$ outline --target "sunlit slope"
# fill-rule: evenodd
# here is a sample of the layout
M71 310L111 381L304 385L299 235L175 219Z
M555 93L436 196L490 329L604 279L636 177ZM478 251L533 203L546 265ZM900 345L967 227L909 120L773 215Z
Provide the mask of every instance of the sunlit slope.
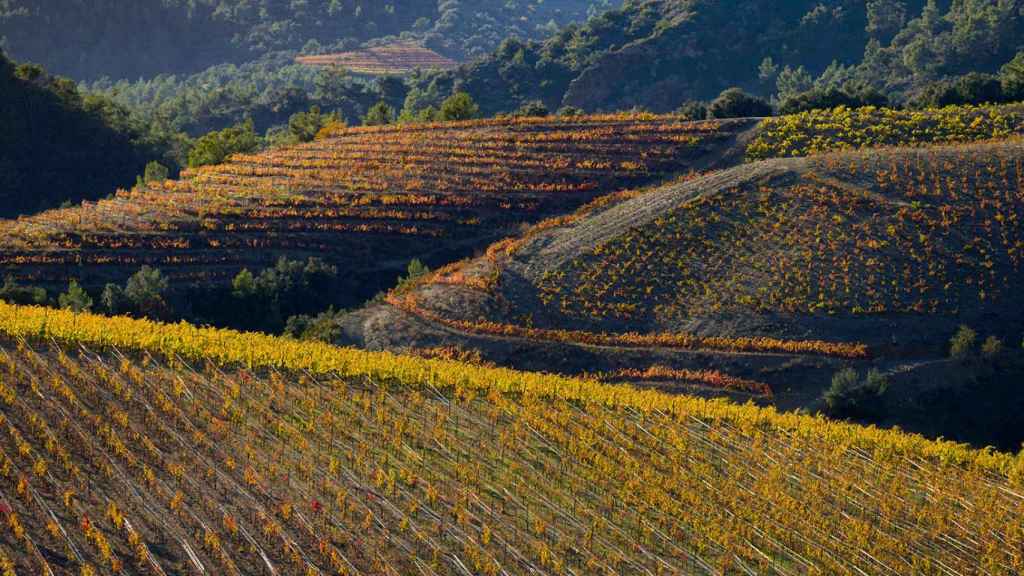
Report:
M355 351L252 335L0 305L0 407L0 491L3 497L2 562L22 573L129 573L428 574L613 573L636 574L946 573L1013 574L1024 568L1021 546L1024 541L1024 459L906 435L764 410L552 377Z
M976 319L995 312L1009 322L1019 308L1023 239L1020 223L1024 210L1024 146L1018 139L1005 142L947 147L866 151L756 163L647 192L629 200L531 232L519 240L495 245L487 258L434 278L434 285L474 291L493 305L452 306L430 286L397 299L405 308L467 323L495 322L555 330L673 331L703 319L732 319L755 316L845 318L936 316ZM848 334L817 335L821 338L845 340Z
M159 183L82 206L0 224L0 271L34 282L60 284L72 275L89 284L129 274L145 264L162 268L172 279L209 282L227 278L242 267L259 268L281 256L321 255L349 270L371 271L389 263L397 268L414 256L443 262L485 246L522 223L570 210L599 194L680 172L709 167L737 133L754 125L745 121L689 123L670 117L636 116L490 120L458 123L374 128L327 128L314 143L252 155L235 156L225 164L186 172L180 180Z

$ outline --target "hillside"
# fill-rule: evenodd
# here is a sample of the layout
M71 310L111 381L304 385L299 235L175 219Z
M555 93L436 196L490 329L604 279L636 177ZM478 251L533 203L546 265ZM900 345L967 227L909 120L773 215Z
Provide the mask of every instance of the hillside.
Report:
M390 285L413 257L436 266L466 256L515 231L520 224L567 212L607 191L659 180L668 175L706 169L723 160L738 135L752 127L750 120L692 123L669 117L619 116L495 120L371 128L327 128L316 142L249 156L237 156L225 164L184 172L180 180L153 183L97 202L0 223L0 272L30 283L63 288L71 276L91 287L125 279L143 265L159 266L174 283L226 284L242 267L256 270L272 265L279 256L320 256L339 266L351 285L339 295L340 305L353 305Z
M769 410L556 377L378 354L230 332L0 305L1 513L0 564L19 573L115 574L125 572L242 574L407 573L454 574L578 573L761 574L930 571L936 565L953 572L1011 575L1022 570L1024 457Z
M0 217L6 218L56 207L63 203L98 198L121 186L128 186L141 174L148 161L161 159L170 146L142 126L134 125L125 110L102 97L82 96L70 80L52 76L37 66L14 64L0 50Z
M438 86L460 85L482 103L486 113L509 112L530 101L540 100L551 110L570 105L591 112L641 108L656 112L670 112L690 100L711 100L726 88L737 86L756 94L781 100L809 90L845 89L851 93L877 92L901 103L918 95L931 84L970 73L994 74L1018 54L1024 21L1018 2L938 2L882 0L801 0L782 3L765 0L731 0L711 3L694 0L631 0L620 9L595 16L582 25L568 27L545 41L508 40L488 57L460 70L423 79L416 87L428 93Z
M429 350L443 345L480 350L485 359L525 369L598 373L665 388L748 393L785 408L821 408L821 393L832 374L848 364L879 368L906 382L944 365L948 340L960 324L975 325L1013 344L1020 339L1022 299L1014 288L1021 280L1020 227L1024 150L1018 138L999 142L942 147L874 149L754 162L670 185L618 194L491 246L483 257L448 266L414 288L393 293L386 305L373 307L345 318L346 341L373 348ZM1019 108L967 108L918 113L888 113L891 123L843 121L806 124L805 140L792 136L790 118L764 122L746 150L752 156L860 146L905 131L922 141L968 140L1021 131ZM1024 440L1012 419L1019 403L1008 390L989 389L1010 404L993 412L984 433L973 425L951 430L938 419L905 421L896 412L880 419L930 433L1014 447ZM934 394L935 378L904 388L890 399L897 404L918 393ZM769 397L758 387L729 379L768 384ZM851 113L840 109L831 113L840 118Z
M0 5L0 38L17 59L39 62L58 73L88 81L106 77L131 80L163 74L193 73L217 64L246 62L274 52L307 50L317 54L321 49L350 50L370 41L398 36L427 43L429 47L457 59L468 59L491 52L505 37L542 38L553 28L586 19L590 10L614 5L606 0L552 0L509 3L502 0L477 0L471 4L445 1L392 0L387 3L363 0L311 0L291 3L272 0L99 0L69 3L63 0L1 0Z

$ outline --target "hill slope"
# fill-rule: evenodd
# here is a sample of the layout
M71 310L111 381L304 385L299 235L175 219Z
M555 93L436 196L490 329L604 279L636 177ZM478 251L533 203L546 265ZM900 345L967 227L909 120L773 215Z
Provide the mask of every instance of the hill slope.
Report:
M437 265L463 257L512 232L519 224L568 211L607 191L660 179L670 174L705 169L720 161L737 136L754 126L750 121L688 123L675 118L639 116L488 120L457 124L326 130L317 142L250 156L239 156L223 165L185 172L181 180L158 183L94 203L0 224L0 270L30 282L63 286L71 275L92 286L127 277L143 264L160 267L175 281L226 282L243 267L258 268L271 264L280 256L321 256L339 265L350 278L355 295L367 297L390 283L412 257Z
M781 3L764 0L733 0L713 2L694 0L632 0L579 26L570 26L543 42L508 40L490 56L457 72L427 77L418 86L424 91L455 84L469 91L489 113L513 111L531 100L542 100L552 111L566 104L592 112L640 107L657 112L668 112L691 100L711 100L727 87L738 86L760 95L784 98L814 87L824 90L842 88L858 94L868 87L901 102L917 94L930 83L971 72L994 73L1016 56L1024 28L1024 17L1017 2L957 2L829 0L804 0Z
M335 46L347 51L367 41L401 35L424 42L456 59L471 58L492 51L505 37L542 38L552 23L555 27L586 19L589 9L610 6L603 0L558 0L515 2L487 0L467 4L443 1L393 0L386 3L362 0L312 0L300 2L281 2L274 0L97 0L70 3L64 0L1 0L0 5L0 37L17 58L39 62L57 72L80 79L153 77L158 74L193 73L219 63L248 61L274 51L295 51Z
M946 442L758 409L561 378L362 352L237 333L0 306L0 333L6 338L57 338L55 343L1 341L0 495L5 529L0 536L0 563L21 572L118 573L122 571L309 574L354 573L512 574L525 572L706 573L877 570L898 572L913 566L941 565L949 570L1008 575L1021 570L1024 457L974 450Z
M480 350L485 359L525 369L602 373L606 377L704 393L745 391L784 408L823 408L821 395L832 374L848 364L878 368L903 384L885 400L889 412L873 419L930 433L1014 447L1024 440L1012 419L1019 403L1010 386L948 381L952 394L970 394L972 404L1002 397L1005 409L992 408L986 425L962 422L958 427L920 407L925 396L935 402L945 381L930 371L959 372L946 358L948 340L962 323L978 326L1008 342L1018 342L1023 301L1014 287L1022 281L1020 260L1024 146L1014 138L1000 142L942 147L876 149L754 162L676 184L615 195L491 246L483 257L449 266L411 289L391 294L388 305L372 307L345 318L346 341L373 348L430 350L445 345ZM968 140L971 125L983 136L1015 114L1014 108L947 110L915 115L915 123L868 124L866 133L856 121L814 124L800 137L793 137L789 118L765 122L746 151L751 155L856 146L906 130L920 141L949 139L949 127ZM772 392L769 399L750 381L766 383Z
M11 217L55 207L65 202L99 198L120 186L130 185L149 160L161 159L165 148L150 140L141 127L132 125L125 110L102 97L82 96L70 80L51 76L37 66L15 65L0 51L0 217Z

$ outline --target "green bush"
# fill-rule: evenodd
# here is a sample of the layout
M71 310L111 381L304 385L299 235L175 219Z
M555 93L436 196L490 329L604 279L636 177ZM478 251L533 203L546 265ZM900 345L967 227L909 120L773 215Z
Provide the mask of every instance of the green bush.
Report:
M10 277L6 277L3 285L0 289L0 300L13 304L28 305L45 305L48 299L47 294L45 289L37 287L22 286L16 282L14 278Z
M838 372L833 376L830 387L823 395L827 413L833 417L866 416L876 415L879 410L878 402L870 402L885 394L889 385L888 377L876 369L870 370L862 382L856 369L847 368Z
M396 121L396 117L395 110L382 100L370 108L363 119L363 126L380 126L392 124Z
M739 88L729 88L721 93L710 105L708 109L708 117L717 119L732 118L759 117L773 116L773 110L771 105L762 99L748 94Z

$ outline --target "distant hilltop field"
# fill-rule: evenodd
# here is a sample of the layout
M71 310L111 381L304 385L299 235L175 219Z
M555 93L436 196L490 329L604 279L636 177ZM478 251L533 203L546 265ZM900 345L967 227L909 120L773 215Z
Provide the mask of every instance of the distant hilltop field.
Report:
M408 43L394 43L355 51L296 57L296 62L306 65L338 67L355 74L376 75L405 75L417 70L449 70L457 67L459 63L422 46Z

